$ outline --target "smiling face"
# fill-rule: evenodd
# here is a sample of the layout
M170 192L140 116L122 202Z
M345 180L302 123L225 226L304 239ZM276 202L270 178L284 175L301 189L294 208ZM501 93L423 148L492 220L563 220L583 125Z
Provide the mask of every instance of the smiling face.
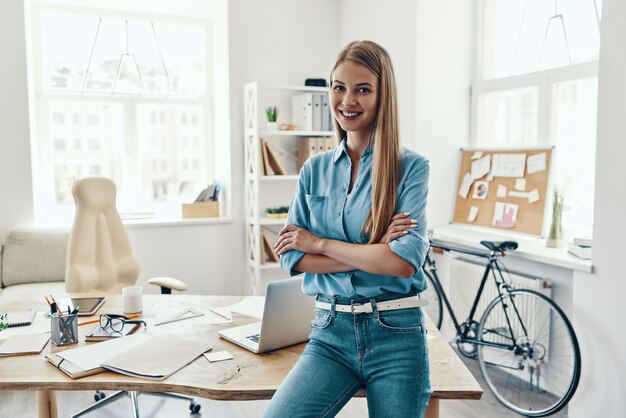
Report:
M377 112L379 80L369 69L362 65L347 60L340 63L333 73L330 95L330 102L333 116L345 131L369 136Z

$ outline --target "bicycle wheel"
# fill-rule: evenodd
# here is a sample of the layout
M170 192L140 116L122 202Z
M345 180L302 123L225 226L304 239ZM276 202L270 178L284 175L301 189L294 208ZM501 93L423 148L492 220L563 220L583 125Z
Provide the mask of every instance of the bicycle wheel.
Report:
M543 417L557 412L563 408L575 393L580 377L581 358L577 338L569 321L559 306L550 299L535 291L524 289L516 289L505 293L502 299L497 298L492 301L483 314L477 332L482 342L477 349L480 368L490 389L498 400L508 408L518 413L532 417Z
M437 288L433 282L433 279L430 273L423 269L426 277L427 289L420 294L421 298L428 301L428 305L423 308L439 330L441 329L443 313L442 299Z

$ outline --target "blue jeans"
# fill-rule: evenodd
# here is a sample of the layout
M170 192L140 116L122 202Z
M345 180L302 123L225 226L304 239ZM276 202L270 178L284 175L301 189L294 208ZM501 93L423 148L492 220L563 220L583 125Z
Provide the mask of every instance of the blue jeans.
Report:
M355 303L373 302L373 312L368 314L358 314L335 312L334 304L351 304L350 299L319 296L318 300L332 303L331 311L316 309L309 341L302 355L273 397L264 415L265 418L281 417L334 417L361 387L366 387L369 416L379 418L400 418L423 417L431 394L427 340L421 307L377 312L375 302L401 298L409 295L387 294L370 300L362 297L351 299Z

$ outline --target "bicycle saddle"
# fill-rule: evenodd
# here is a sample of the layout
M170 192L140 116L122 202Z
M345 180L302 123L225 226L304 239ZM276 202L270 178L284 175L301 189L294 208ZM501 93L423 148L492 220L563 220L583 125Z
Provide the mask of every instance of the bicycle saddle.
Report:
M518 248L518 243L514 241L503 241L499 242L493 241L481 241L480 243L487 248L492 251L496 251L504 253L509 250L514 250Z

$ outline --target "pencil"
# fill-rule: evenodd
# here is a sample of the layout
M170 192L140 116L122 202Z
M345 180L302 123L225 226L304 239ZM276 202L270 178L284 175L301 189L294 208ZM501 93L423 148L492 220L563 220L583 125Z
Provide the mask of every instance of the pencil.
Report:
M210 308L209 311L210 311L215 314L227 320L232 320L232 318L227 316L216 310Z
M77 325L80 326L90 324L97 323L101 320L98 318L98 319L89 320L87 321L81 322ZM142 315L139 314L134 314L126 316L129 319L133 319L138 317Z

